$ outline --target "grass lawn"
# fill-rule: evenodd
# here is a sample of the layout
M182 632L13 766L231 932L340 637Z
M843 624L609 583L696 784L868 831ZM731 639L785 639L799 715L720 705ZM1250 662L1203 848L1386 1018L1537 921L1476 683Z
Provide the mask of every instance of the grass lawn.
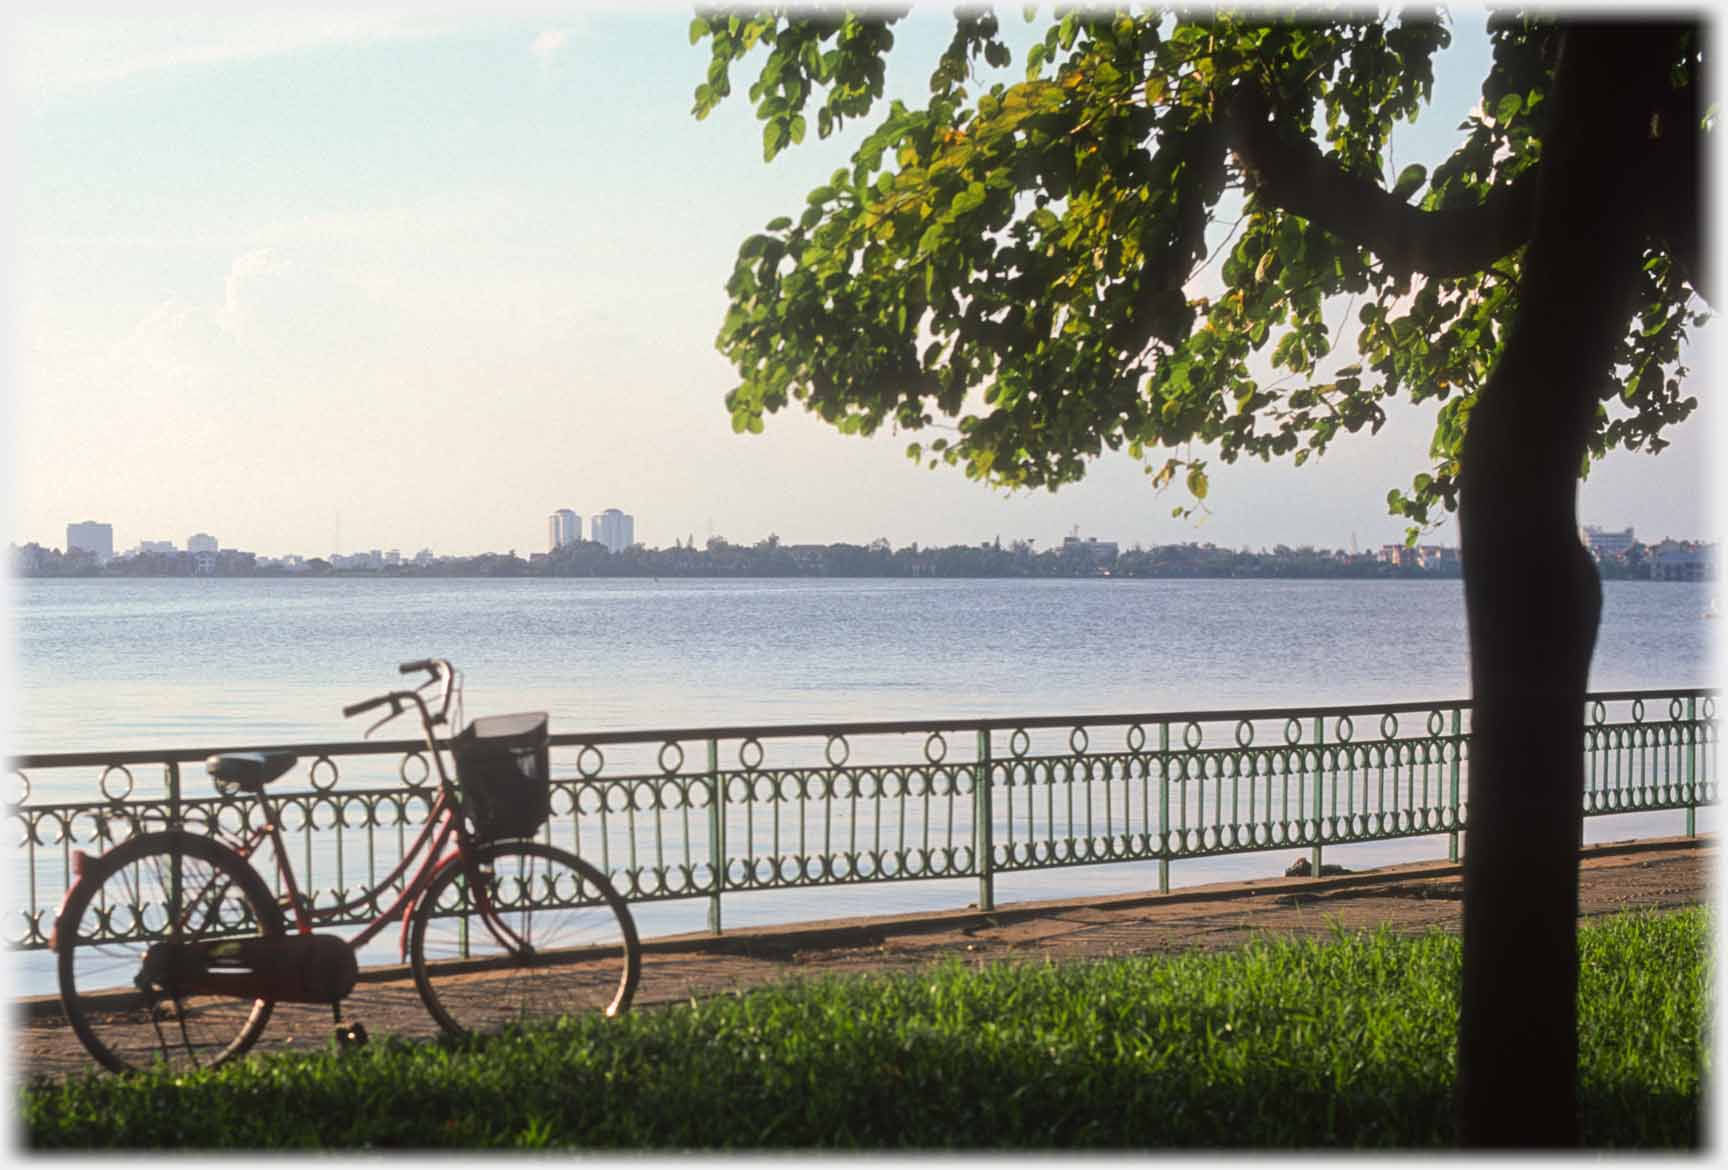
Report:
M360 1051L254 1057L209 1074L32 1082L18 1089L22 1135L29 1148L188 1148L203 1149L453 1147L967 1149L1207 1147L1448 1147L1455 1137L1451 1114L1460 948L1455 937L1338 936L1322 942L1268 941L1226 953L968 968L957 963L916 974L826 979L461 1045L379 1041ZM1710 919L1702 910L1621 917L1582 928L1581 1065L1584 1137L1590 1146L1681 1148L1697 1145L1707 1061Z

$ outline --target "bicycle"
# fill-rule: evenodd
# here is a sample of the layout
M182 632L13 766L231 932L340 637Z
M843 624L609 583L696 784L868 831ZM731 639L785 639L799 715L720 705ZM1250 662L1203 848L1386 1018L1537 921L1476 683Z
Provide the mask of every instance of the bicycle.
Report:
M447 1034L463 1036L592 1010L614 1017L628 1009L640 975L640 945L629 909L604 875L572 853L531 839L551 810L545 714L478 718L449 741L436 738L459 691L456 670L444 659L402 663L400 673L429 675L417 689L388 692L343 708L345 718L390 705L366 736L411 709L417 710L439 786L426 823L391 874L358 896L320 908L301 894L267 787L298 762L289 752L224 753L205 763L219 791L253 797L261 814L256 827L205 835L176 826L148 832L132 817L133 835L99 855L74 854L75 881L62 901L51 936L65 1018L99 1064L118 1073L161 1063L177 1069L212 1067L245 1053L261 1037L277 1002L329 1004L342 1043L365 1043L363 1024L342 1024L342 1002L359 982L358 951L395 921L401 924L398 958L407 964L427 1010ZM393 889L395 899L349 939L313 928L383 902ZM277 897L253 863L268 842L283 893ZM436 712L421 695L432 686L442 686ZM455 780L443 764L442 749L453 756Z

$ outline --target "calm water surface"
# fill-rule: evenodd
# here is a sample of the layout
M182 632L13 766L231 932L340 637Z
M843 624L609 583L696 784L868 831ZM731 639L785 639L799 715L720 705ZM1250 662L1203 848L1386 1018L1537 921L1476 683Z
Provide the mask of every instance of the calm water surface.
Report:
M362 727L341 720L339 706L396 685L395 664L414 657L447 656L467 674L467 714L548 709L554 731L902 718L1106 713L1453 698L1467 694L1467 655L1460 582L819 580L146 580L14 581L17 698L15 753L356 739ZM1710 684L1711 585L1609 582L1591 684L1597 690ZM966 880L740 897L729 923L966 905L976 886ZM1106 866L1000 880L999 899L1139 888L1156 879L1149 867ZM1290 859L1276 854L1185 863L1172 871L1180 884L1272 874ZM1444 855L1444 838L1340 848L1340 861L1364 865ZM1656 815L1592 821L1591 840L1678 830ZM700 902L651 908L665 929L699 926ZM35 800L88 796L37 790Z
M58 751L351 737L338 707L396 684L395 663L425 655L451 658L467 675L470 713L545 707L558 731L943 716L1059 714L1462 697L1468 685L1462 593L1459 582L1041 581L210 580L31 580L14 582L18 751ZM1596 689L1703 684L1709 680L1710 585L1610 582L1591 684Z

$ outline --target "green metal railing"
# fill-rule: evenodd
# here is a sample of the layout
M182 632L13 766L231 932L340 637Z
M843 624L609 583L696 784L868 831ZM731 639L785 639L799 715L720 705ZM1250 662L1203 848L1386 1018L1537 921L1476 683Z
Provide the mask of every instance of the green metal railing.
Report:
M724 894L942 878L976 879L980 909L994 907L996 875L1103 863L1156 862L1158 890L1168 891L1171 864L1202 857L1298 848L1318 871L1324 847L1443 834L1456 861L1467 812L1469 703L1452 701L1286 709L675 729L552 736L553 814L540 835L601 867L631 903L706 898L710 930L721 931ZM6 812L18 832L13 901L4 937L13 948L43 949L78 851L98 852L132 825L184 824L202 831L241 832L262 814L255 803L217 794L202 771L212 750L289 750L303 762L267 790L303 887L320 906L361 899L348 922L364 922L391 898L389 888L362 895L392 871L433 805L433 776L421 743L399 741L28 755L10 762L18 789ZM1592 694L1581 722L1586 758L1585 816L1684 809L1687 833L1696 833L1696 808L1717 800L1715 698L1709 690L1683 689ZM34 791L62 796L94 787L85 800L37 800Z

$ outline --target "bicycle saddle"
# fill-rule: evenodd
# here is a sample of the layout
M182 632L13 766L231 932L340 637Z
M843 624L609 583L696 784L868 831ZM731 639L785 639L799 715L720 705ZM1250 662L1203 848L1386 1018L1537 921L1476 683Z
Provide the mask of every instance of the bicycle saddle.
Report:
M283 752L248 752L210 755L206 761L206 771L218 781L233 784L244 789L255 791L289 771L297 761L295 754Z

